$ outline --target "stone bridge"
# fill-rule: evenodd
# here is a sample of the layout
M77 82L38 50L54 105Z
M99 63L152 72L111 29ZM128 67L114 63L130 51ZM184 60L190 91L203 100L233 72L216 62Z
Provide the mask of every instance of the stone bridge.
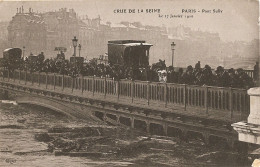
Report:
M54 74L38 73L28 73L24 71L16 71L12 74L8 72L4 73L0 80L0 89L6 94L11 94L18 103L24 103L37 105L46 107L65 114L72 118L91 119L98 121L102 120L115 125L127 126L131 128L136 128L152 134L174 136L178 136L184 139L194 136L200 136L206 143L210 143L216 139L225 140L229 146L233 146L237 141L237 134L230 125L233 123L247 118L249 107L249 99L245 90L234 89L230 88L204 87L189 85L158 83L125 80L119 81L115 81L109 78L85 77L81 76L76 78Z

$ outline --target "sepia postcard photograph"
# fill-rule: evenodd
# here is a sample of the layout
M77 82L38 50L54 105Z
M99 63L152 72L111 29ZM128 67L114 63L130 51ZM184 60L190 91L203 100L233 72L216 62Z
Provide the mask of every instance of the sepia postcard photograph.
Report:
M78 0L8 1L2 0L0 4L0 166L6 167L197 167L260 167L260 85L259 62L260 58L259 47L259 0Z

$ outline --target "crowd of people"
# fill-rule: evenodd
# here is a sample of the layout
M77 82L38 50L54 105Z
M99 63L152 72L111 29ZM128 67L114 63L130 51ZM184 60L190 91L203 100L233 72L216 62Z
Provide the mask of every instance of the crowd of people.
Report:
M236 69L236 70L232 68L227 70L222 67L223 66L218 66L216 70L213 70L209 65L205 65L204 69L200 67L200 62L199 62L195 65L194 69L191 65L187 67L186 71L184 71L181 67L176 73L172 67L169 68L167 75L168 82L172 83L176 83L194 85L204 85L213 86L224 87L243 88L248 89L254 86L254 80L241 68Z
M25 70L32 72L37 72L58 73L64 75L68 75L74 77L81 75L85 76L108 77L112 78L116 80L124 79L157 82L162 82L183 84L194 85L203 85L223 87L243 88L247 89L254 86L254 81L244 70L240 68L236 70L232 68L227 70L220 66L214 71L209 65L206 65L202 68L199 61L193 68L190 64L186 69L182 68L175 68L171 66L167 67L165 61L159 60L159 62L155 63L151 66L135 68L124 65L109 65L99 64L98 65L94 58L86 63L80 62L71 62L68 60L66 60L64 55L58 55L56 58L44 59L44 55L39 54L35 60L31 61L27 58L19 63L18 69Z

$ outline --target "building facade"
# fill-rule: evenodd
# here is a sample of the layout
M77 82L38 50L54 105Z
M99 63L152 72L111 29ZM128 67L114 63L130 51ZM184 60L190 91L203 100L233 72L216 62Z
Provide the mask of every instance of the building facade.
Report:
M224 57L254 57L258 50L254 50L256 42L247 43L235 42L222 42L218 33L212 33L199 30L192 30L191 28L180 25L167 28L164 26L157 26L143 25L139 22L125 22L117 23L105 22L101 20L100 15L96 18L90 19L87 15L79 17L73 9L62 8L57 11L52 11L41 13L34 12L32 8L27 11L29 12L25 12L22 6L13 17L8 26L8 47L25 47L25 56L31 53L36 54L43 52L47 58L56 57L55 47L65 47L67 51L65 54L67 59L73 55L72 39L75 35L78 39L78 44L81 44L81 56L88 60L106 54L108 50L107 45L108 41L117 40L144 40L148 43L151 43L153 46L150 50L149 64L155 63L160 59L165 60L167 65L171 65L171 43L176 42L174 62L174 66L185 67L189 65L193 65L199 60L204 64L208 64L212 66L223 65ZM77 49L77 57L78 55L78 47Z

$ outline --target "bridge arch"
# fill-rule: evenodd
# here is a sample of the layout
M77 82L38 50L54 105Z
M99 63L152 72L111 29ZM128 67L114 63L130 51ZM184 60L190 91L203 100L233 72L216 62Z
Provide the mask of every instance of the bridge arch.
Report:
M43 97L35 96L19 96L17 97L16 98L16 102L19 104L31 104L48 108L59 113L61 113L67 116L72 119L74 119L76 118L75 114L78 112L73 108L67 104L63 102L57 101L59 100L48 99Z

